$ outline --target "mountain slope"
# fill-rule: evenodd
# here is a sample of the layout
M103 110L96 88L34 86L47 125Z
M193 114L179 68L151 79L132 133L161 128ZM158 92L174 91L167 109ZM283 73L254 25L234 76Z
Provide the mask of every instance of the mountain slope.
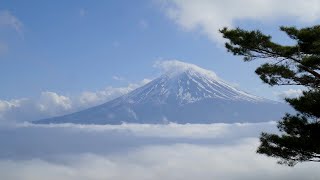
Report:
M167 122L188 123L202 123L225 122L260 122L265 121L278 120L286 111L290 110L287 105L255 96L239 90L231 86L219 78L212 72L198 67L194 65L184 63L182 68L167 72L162 76L139 88L123 96L101 105L68 115L37 121L37 123L65 123L98 124L118 124L123 122L138 123L163 123Z

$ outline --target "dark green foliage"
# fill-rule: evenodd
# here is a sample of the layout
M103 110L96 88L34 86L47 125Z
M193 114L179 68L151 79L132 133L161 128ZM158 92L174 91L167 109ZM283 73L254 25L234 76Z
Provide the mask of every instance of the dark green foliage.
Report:
M319 142L320 134L320 124L316 122L308 122L307 118L303 116L299 115L291 115L287 114L278 124L278 128L283 134L281 135L262 133L260 140L261 144L257 151L257 152L261 154L265 154L272 157L281 158L279 162L281 164L286 164L290 166L294 165L298 162L307 161L311 161L320 162L320 140Z
M298 29L294 27L281 27L280 30L286 33L290 38L296 42L293 46L281 45L272 41L271 36L265 35L259 31L247 31L239 28L235 29L231 29L223 28L220 32L224 35L222 36L230 41L226 43L226 48L235 55L243 56L245 61L251 61L257 59L266 59L267 62L256 69L256 74L260 77L262 81L272 86L277 85L300 85L306 88L302 96L295 98L291 98L284 99L299 113L295 115L286 114L281 121L278 122L278 127L281 135L275 134L262 133L260 140L261 143L256 152L280 159L279 163L292 166L299 162L309 161L320 162L320 67L320 26L307 27L309 28Z
M298 98L287 98L286 101L293 107L298 111L302 113L303 115L307 116L315 121L319 120L320 114L320 91L319 89L317 90L310 91L306 92L303 92L303 96L302 96Z

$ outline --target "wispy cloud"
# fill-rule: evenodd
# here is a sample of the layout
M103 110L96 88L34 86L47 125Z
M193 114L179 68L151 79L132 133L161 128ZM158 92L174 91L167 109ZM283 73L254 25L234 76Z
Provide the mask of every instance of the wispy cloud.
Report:
M236 21L247 20L254 20L259 21L289 19L297 20L300 22L307 23L314 22L320 19L320 1L316 0L307 1L301 0L245 0L195 0L174 0L170 1L166 0L159 0L167 16L185 30L190 31L199 31L208 36L212 40L216 42L224 42L218 30L225 26L232 27L236 24Z
M19 35L19 36L23 38L23 23L9 11L7 10L0 10L0 28L10 28L17 32ZM4 55L4 54L8 53L9 49L9 47L7 43L5 42L1 42L0 40L0 56Z
M122 81L126 79L120 76L115 76L111 77L115 80L120 81Z
M0 27L7 27L12 28L18 33L22 36L23 34L23 23L9 11L5 10L1 11L0 12Z

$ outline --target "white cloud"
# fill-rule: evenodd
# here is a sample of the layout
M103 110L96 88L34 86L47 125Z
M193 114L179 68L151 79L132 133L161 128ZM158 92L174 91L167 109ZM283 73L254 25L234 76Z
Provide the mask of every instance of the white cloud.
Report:
M225 1L217 0L171 0L173 1L165 0L159 0L164 8L166 15L184 29L189 31L198 30L207 35L212 40L220 42L223 42L221 35L218 30L226 26L229 27L233 27L236 23L236 21L245 20L256 20L262 22L266 20L289 20L287 19L297 20L304 23L316 22L320 17L320 1L316 0L305 1L303 0L223 0Z
M0 100L0 127L4 122L5 124L6 119L15 119L14 117L17 109L23 107L28 100L29 99L14 99L12 100L8 100L10 101L4 100Z
M215 179L232 180L252 180L259 179L263 180L276 179L290 180L307 179L316 179L320 178L320 174L315 170L317 166L307 165L296 168L285 167L276 165L274 161L258 156L253 153L256 142L249 141L233 146L202 146L185 144L181 144L166 146L155 146L140 148L136 151L125 154L110 156L99 156L90 154L86 154L75 157L71 157L54 162L39 159L15 161L0 161L0 172L2 179L20 180L31 179L43 179L52 180L56 179L63 180L84 180L91 179L100 180L104 179L139 180L145 180L149 179L158 180L192 180L196 179L209 180Z
M121 81L125 80L125 78L118 76L114 76L112 77L114 80Z
M156 61L154 65L155 68L159 68L164 73L168 75L175 75L175 74L183 72L187 70L192 70L192 69L212 77L214 78L218 78L216 74L212 71L201 68L199 66L192 64L184 62L177 60L167 60L165 61Z
M271 128L275 129L275 124L269 123L260 123L258 124L219 124L203 125L175 125L174 129L172 124L159 126L155 125L133 125L127 124L114 126L110 125L44 125L39 126L26 124L19 127L0 129L3 137L10 137L10 140L0 137L0 178L16 180L35 179L57 179L66 180L99 179L145 180L149 179L186 180L201 179L205 180L214 179L232 180L277 179L291 180L300 179L320 179L320 174L315 163L298 164L295 168L277 165L275 160L255 153L258 142L257 136L261 131ZM157 136L167 132L174 136ZM157 133L152 133L156 129ZM207 135L196 136L200 134Z
M72 104L71 100L67 97L57 94L53 92L43 92L38 98L32 99L25 98L9 100L9 101L4 100L0 100L0 125L3 124L12 123L22 121L29 121L57 115L67 112L72 109Z
M40 98L37 104L40 110L41 111L46 112L50 115L56 115L56 113L61 111L63 112L71 109L72 107L72 102L70 98L62 95L58 95L57 93L51 92L42 92L40 96Z
M303 91L300 89L289 89L282 92L278 93L275 93L279 98L283 100L285 98L295 98L301 96Z
M130 86L121 88L108 87L103 90L94 92L84 92L80 95L79 100L81 104L79 105L89 106L96 105L113 99L122 95L126 94L136 88Z
M22 33L23 26L22 22L16 17L13 15L12 15L10 11L4 10L0 11L0 28L2 28L6 27L14 29L20 36L23 36L23 31ZM0 42L0 56L6 54L9 50L8 44L4 42Z
M152 80L147 79L143 79L141 82L135 83L131 83L126 87L121 87L117 88L113 87L108 87L103 90L94 92L84 92L80 95L79 100L81 105L83 106L83 105L87 107L100 104L104 102L106 102L122 95L126 94L139 87L142 86L151 81Z
M10 109L20 107L21 103L24 100L22 99L18 100L14 100L8 101L4 100L0 100L0 112L4 112L10 110Z
M12 15L10 11L4 10L5 11L0 11L0 28L1 26L5 27L9 27L12 28L21 35L22 35L22 31L23 25L21 21L16 17L13 15Z
M0 123L18 122L25 121L29 121L61 115L77 111L82 110L89 107L101 104L125 94L151 81L152 80L147 79L143 79L141 82L128 84L128 87L108 87L103 90L93 92L87 91L82 93L78 95L67 96L48 91L42 93L36 98L30 99L26 98L9 100L10 101L0 100Z
M152 81L152 79L144 78L140 83L141 86L146 84Z
M199 138L206 139L221 138L228 139L232 139L244 137L248 137L255 136L260 134L261 130L268 131L276 132L275 130L276 122L250 123L236 123L230 124L224 123L202 124L178 124L174 123L162 124L129 124L125 123L120 125L93 125L73 124L69 123L61 124L32 124L27 122L22 124L15 124L16 127L25 128L29 128L64 129L72 129L76 131L80 131L86 133L94 132L99 133L115 132L122 133L129 133L135 136L140 137L180 138L199 139ZM236 131L238 133L233 133Z

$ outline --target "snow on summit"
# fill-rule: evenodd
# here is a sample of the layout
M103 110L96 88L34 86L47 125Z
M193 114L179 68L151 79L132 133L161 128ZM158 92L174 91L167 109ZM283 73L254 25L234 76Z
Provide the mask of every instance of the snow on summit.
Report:
M141 87L136 89L129 93L106 103L75 113L63 116L37 121L37 123L70 123L93 124L120 124L124 122L135 123L162 123L167 121L181 123L206 123L223 122L227 123L232 122L258 122L278 120L284 113L290 110L287 105L258 97L237 89L233 87L221 79L213 72L199 67L193 64L189 64L181 61L174 60L168 61L157 62L154 66L161 69L163 73L161 76Z
M163 75L158 80L161 84L161 91L168 93L175 93L182 103L191 103L206 98L213 98L233 100L260 101L266 100L264 99L247 93L239 90L233 87L221 79L212 71L201 68L193 64L183 62L177 60L158 62L154 66L159 68L163 71Z
M168 61L157 61L154 65L154 67L158 68L163 71L162 72L168 76L174 76L188 71L191 72L196 72L202 75L203 76L207 76L208 78L217 79L218 79L217 75L212 71L201 68L199 66L192 64L176 60L170 60Z

